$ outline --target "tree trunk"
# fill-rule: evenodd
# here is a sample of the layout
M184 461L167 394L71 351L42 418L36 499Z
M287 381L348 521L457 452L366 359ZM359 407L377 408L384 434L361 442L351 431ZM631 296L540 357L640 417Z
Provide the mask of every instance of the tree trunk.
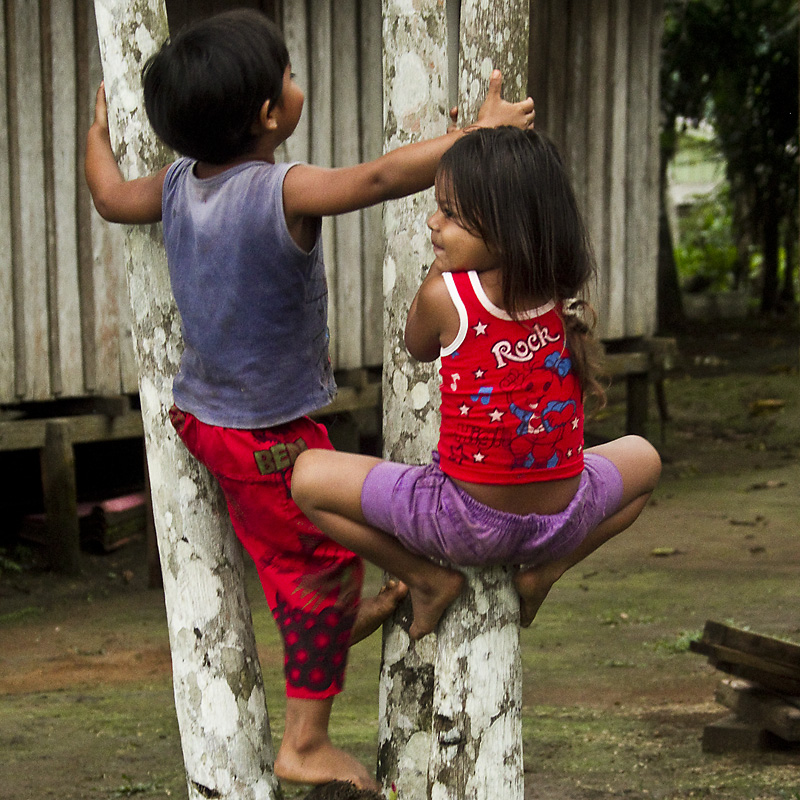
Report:
M782 313L791 313L796 306L795 277L797 262L798 243L797 242L798 232L797 221L791 216L785 220L783 240L784 240L784 270L781 285L779 306Z
M435 368L412 360L404 347L403 333L409 306L432 258L425 222L436 206L430 191L386 204L384 212L385 255L384 260L384 457L399 462L426 464L437 441L439 396ZM422 0L413 6L400 0L383 0L384 120L385 150L444 133L447 125L447 27L441 3L436 0ZM395 616L395 624L385 625L379 703L379 732L378 777L387 789L395 782L401 797L426 798L430 748L435 642L432 635L415 644L409 638L410 606L407 602Z
M768 196L765 203L764 216L762 222L762 244L763 250L762 273L762 293L760 309L761 313L770 313L775 310L777 303L779 282L778 278L779 240L779 220L773 203Z
M241 549L231 531L224 500L209 473L190 456L174 433L167 414L172 402L172 381L181 353L180 321L170 289L160 226L130 228L127 238L127 275L132 308L134 345L139 367L139 385L155 523L160 554L173 665L174 691L190 800L213 797L240 800L270 800L281 796L273 771L273 751L260 669L244 587ZM112 140L124 175L131 178L152 172L169 160L169 154L159 145L144 116L140 84L142 63L168 35L164 0L94 0L107 97Z
M668 212L667 167L665 155L662 149L662 162L660 170L659 191L659 232L657 308L658 330L663 333L680 331L685 325L685 320L674 252L673 236Z
M381 693L381 745L378 774L386 787L395 782L401 795L416 797L522 800L523 792L521 724L521 666L519 654L518 599L504 568L485 570L465 569L469 586L443 617L437 636L410 644L405 628L390 627L385 635ZM432 208L431 201L418 196L388 208L385 217L387 248L385 267L387 334L384 387L384 429L386 457L421 464L435 445L438 425L438 392L432 369L411 362L401 342L406 313L423 274L422 267L431 261L424 218ZM440 76L446 74L446 48L435 44L446 40L446 21L437 3L427 3L424 13L405 11L401 4L384 0L385 71L388 148L409 141L411 129L427 137L445 126L447 87L442 87ZM503 69L506 96L514 100L523 96L527 80L529 2L506 0L487 5L476 0L461 5L459 89L461 125L473 120L486 91L493 65ZM430 78L437 83L438 96L434 99L426 83ZM425 214L417 213L424 202Z

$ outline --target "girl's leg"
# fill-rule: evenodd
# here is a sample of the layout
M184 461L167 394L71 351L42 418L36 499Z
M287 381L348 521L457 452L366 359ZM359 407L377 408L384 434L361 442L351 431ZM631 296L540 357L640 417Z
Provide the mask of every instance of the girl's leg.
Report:
M589 449L585 452L601 455L612 461L620 472L623 483L623 493L618 509L590 532L578 548L563 558L528 570L520 570L515 577L515 584L520 597L520 624L525 627L530 625L552 586L567 570L584 559L607 541L630 526L643 510L658 482L661 470L660 458L654 447L642 437L630 435Z
M459 572L438 565L426 558L411 553L394 537L367 524L361 509L361 491L368 473L381 460L366 456L321 450L309 450L302 453L295 463L292 484L293 499L313 523L335 541L401 579L408 587L411 598L414 619L409 632L411 638L418 639L434 630L443 612L461 592L464 578Z

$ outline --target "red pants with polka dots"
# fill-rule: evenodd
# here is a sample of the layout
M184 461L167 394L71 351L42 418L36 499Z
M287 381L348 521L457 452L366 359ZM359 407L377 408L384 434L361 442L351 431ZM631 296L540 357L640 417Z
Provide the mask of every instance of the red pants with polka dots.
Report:
M323 534L303 514L292 500L290 488L293 465L299 453L308 448L332 449L325 427L305 417L275 428L255 430L243 430L206 425L192 415L173 407L169 413L173 425L190 452L214 474L224 493L235 533L255 562L266 597L284 641L287 696L310 699L324 699L342 691L350 636L360 597L363 574L362 560Z

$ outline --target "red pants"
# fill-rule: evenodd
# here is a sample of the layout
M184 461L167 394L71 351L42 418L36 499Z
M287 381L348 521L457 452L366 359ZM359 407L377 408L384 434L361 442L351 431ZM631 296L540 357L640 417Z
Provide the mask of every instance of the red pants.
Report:
M173 406L169 414L173 425L190 452L211 471L223 489L235 533L255 562L266 598L284 640L287 696L311 699L324 699L342 691L350 635L359 602L363 577L363 564L357 556L324 535L303 514L291 498L290 484L293 465L298 454L308 448L332 449L325 427L305 417L272 429L243 430L207 425Z

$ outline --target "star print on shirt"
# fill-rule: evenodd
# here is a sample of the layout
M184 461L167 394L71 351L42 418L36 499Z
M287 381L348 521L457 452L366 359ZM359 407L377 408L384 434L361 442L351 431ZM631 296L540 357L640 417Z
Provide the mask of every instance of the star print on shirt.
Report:
M484 377L485 373L484 369L478 368L473 373L476 380L480 380Z
M501 422L505 412L499 410L499 409L495 408L489 415L492 422L497 423Z
M576 430L579 424L579 419L580 418L576 417L572 420L572 430Z
M478 452L474 454L473 459L476 463L479 463L483 461L485 457L482 453Z
M477 323L472 329L476 331L476 336L486 335L487 324L483 323L479 321Z
M459 410L462 416L467 416L470 410L470 407L465 404L462 404L459 408Z

